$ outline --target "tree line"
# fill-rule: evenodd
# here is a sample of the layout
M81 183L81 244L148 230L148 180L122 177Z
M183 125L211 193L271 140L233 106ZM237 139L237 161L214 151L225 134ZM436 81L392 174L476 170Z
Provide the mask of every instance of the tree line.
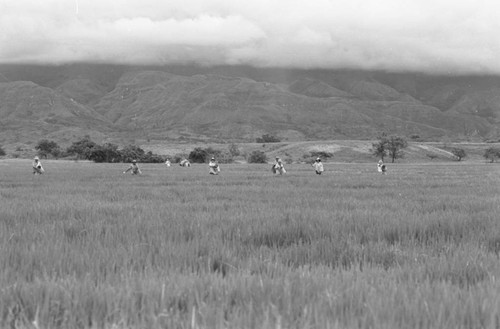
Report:
M134 159L141 162L150 163L161 163L168 159L173 163L177 163L186 158L193 163L203 163L208 162L209 157L215 156L220 163L229 163L233 162L233 158L242 154L236 144L230 144L227 150L219 150L208 147L206 148L198 147L194 149L188 154L178 154L171 156L163 156L152 153L151 151L147 152L138 146L134 145L128 145L122 148L115 144L111 143L99 144L91 140L90 136L86 136L73 143L66 149L61 148L56 142L45 139L39 141L35 147L39 156L43 158L51 157L55 158L74 157L75 159L88 160L96 162L129 162ZM396 159L404 158L404 150L409 144L403 136L388 136L384 134L378 137L378 142L373 143L371 151L373 155L383 160L388 156L393 163ZM258 150L244 155L248 163L268 163L268 158L266 153ZM500 159L500 148L496 147L489 147L484 152L483 157L491 162L494 162ZM461 148L454 147L449 149L457 161L460 161L467 156L466 151ZM306 157L314 157L319 156L323 158L328 158L334 154L311 154ZM0 145L0 156L6 156L4 149ZM426 154L431 160L437 157L437 155L431 154Z
M162 156L152 153L151 151L147 152L138 146L134 145L128 145L122 148L115 144L109 143L99 144L91 140L89 136L86 136L81 139L73 143L65 150L60 147L56 142L45 139L39 141L35 147L39 156L44 158L51 157L58 158L71 156L78 160L88 160L100 163L106 162L109 163L130 162L133 160L146 163L160 163L166 161Z

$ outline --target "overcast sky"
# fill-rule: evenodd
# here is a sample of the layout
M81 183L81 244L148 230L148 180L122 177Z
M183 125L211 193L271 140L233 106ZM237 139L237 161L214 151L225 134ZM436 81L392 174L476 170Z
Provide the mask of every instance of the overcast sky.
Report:
M246 64L264 67L270 66L312 68L350 68L457 73L500 73L500 0L222 0L0 0L0 63L114 62L140 64L197 63L205 65L224 64Z

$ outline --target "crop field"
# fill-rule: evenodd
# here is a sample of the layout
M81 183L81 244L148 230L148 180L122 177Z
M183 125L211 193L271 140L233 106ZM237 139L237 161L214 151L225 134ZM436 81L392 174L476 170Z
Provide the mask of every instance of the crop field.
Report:
M141 165L142 176L123 174L126 164L100 164L64 161L43 161L46 175L32 176L30 160L0 160L0 328L350 328L500 328L500 165L483 163L389 164L388 175L377 174L375 162L370 164L325 163L325 173L319 176L306 164L287 165L287 175L273 176L268 165L222 164L220 176L209 176L207 165L194 165L190 168L152 164Z

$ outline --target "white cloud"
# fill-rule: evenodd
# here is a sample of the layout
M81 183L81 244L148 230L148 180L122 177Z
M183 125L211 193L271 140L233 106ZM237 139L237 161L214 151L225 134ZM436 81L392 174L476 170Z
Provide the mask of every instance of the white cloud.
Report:
M162 63L245 64L264 66L284 66L330 68L352 68L489 73L500 73L500 39L496 36L500 28L500 2L493 0L431 0L314 0L256 0L252 1L200 0L166 1L160 0L122 1L100 0L18 0L0 4L0 63L29 62L51 63L81 61L99 61L133 63Z

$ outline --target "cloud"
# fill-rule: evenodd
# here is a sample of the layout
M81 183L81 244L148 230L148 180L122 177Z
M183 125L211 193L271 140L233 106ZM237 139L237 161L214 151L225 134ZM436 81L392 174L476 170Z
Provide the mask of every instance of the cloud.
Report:
M168 1L159 0L123 1L101 0L16 0L9 4L0 3L0 63L25 63L110 62L142 64L195 63L205 65L228 64L245 64L265 67L270 66L308 68L352 68L451 73L500 73L500 39L496 36L500 28L500 3L495 0L432 0L352 0L348 1L334 0L256 0L252 1L198 0Z

